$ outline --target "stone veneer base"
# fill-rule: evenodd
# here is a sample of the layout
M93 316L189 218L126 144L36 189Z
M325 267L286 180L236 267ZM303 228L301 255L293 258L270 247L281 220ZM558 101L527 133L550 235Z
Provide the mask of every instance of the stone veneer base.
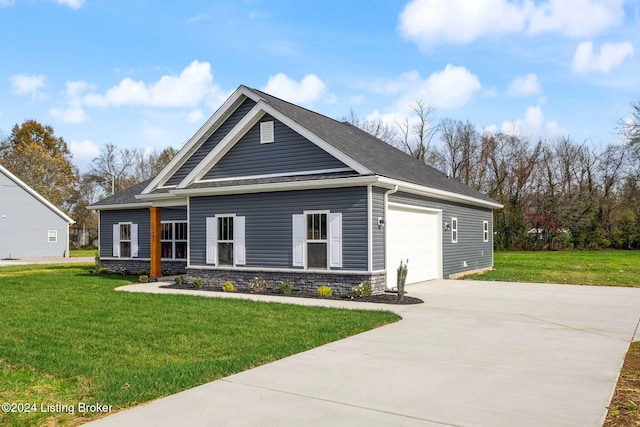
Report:
M372 294L382 294L386 289L386 273L342 273L338 271L325 272L317 272L299 271L294 272L286 271L267 271L258 269L254 270L245 269L241 270L189 267L187 271L186 283L193 283L194 279L199 278L203 280L203 286L211 288L220 289L226 281L231 281L238 290L249 291L253 279L257 277L267 280L269 292L279 292L282 283L291 283L293 293L300 294L316 294L318 288L323 285L331 287L335 296L348 296L351 292L351 288L365 281L369 281L372 286Z
M150 271L150 261L146 260L126 259L122 260L108 259L100 259L100 268L107 268L110 273L120 273L124 269L128 270L129 273L134 275L143 270ZM162 267L163 275L169 275L184 274L186 271L186 261L166 261L162 260Z

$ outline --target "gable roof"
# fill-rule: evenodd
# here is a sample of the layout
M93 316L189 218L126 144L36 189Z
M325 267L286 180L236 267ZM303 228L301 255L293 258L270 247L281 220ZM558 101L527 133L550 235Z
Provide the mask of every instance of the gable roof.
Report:
M17 177L4 167L0 164L0 172L16 184L16 185L24 190L36 199L69 224L74 224L75 221L33 189Z
M248 89L256 93L272 106L350 157L354 158L377 175L436 189L459 194L490 202L496 202L486 195L455 179L451 179L447 175L375 137L363 130L348 123L338 121L282 100L255 89Z
M131 205L141 201L154 202L159 198L205 193L207 189L217 192L234 190L229 187L247 186L246 191L269 191L269 185L275 183L268 179L256 180L229 180L224 184L202 180L205 174L212 169L242 137L266 115L270 115L342 162L355 172L350 178L334 175L323 178L339 180L344 179L353 181L352 185L362 185L364 177L371 177L369 184L376 184L392 188L397 185L403 191L411 191L430 196L495 208L502 207L499 203L482 193L420 161L358 128L348 123L338 121L252 88L241 86L236 90L185 145L166 167L153 179L128 190L126 194L113 196L95 204L95 207L120 204ZM188 161L246 99L256 103L222 138L177 185L166 185L167 181ZM296 184L298 189L305 180L303 176L278 177L273 189L282 188L287 181ZM328 181L316 176L308 181L315 181L314 185Z

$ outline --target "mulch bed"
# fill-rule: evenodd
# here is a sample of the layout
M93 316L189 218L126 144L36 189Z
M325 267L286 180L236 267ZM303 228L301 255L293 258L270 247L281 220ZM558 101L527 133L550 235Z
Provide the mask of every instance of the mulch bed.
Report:
M602 427L625 426L640 426L640 414L639 410L640 402L640 342L634 342L630 346L625 359L608 412L605 422Z
M398 301L397 293L386 293L364 297L355 298L334 296L332 297L319 297L315 295L303 294L296 294L294 293L286 297L299 298L332 299L334 300L347 301L364 302L386 304L419 304L424 302L423 300L405 295L405 299L402 303ZM172 289L199 290L217 292L223 292L220 290L208 287L204 287L199 289L193 286L185 284L179 285L173 284L160 287ZM286 296L280 293L267 292L262 294L263 295ZM244 293L248 294L251 292L244 292L239 290L238 293Z

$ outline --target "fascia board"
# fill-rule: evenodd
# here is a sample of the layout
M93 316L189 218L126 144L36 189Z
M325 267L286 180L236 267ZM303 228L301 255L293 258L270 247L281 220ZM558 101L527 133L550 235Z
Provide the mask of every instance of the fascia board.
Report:
M154 205L150 202L145 202L141 203L116 204L110 205L91 205L86 207L86 209L91 210L97 211L106 210L112 210L135 209L146 209Z
M460 194L424 186L384 177L380 177L379 183L385 185L393 186L397 185L399 187L399 191L403 191L416 194L448 201L463 203L487 208L496 209L503 208L503 204L491 202Z
M24 190L68 223L74 225L75 221L37 192L4 167L0 165L0 172L7 176L8 178L16 183L16 185Z
M373 172L361 164L333 146L324 140L279 111L266 102L262 103L259 103L267 114L272 116L307 139L360 174L365 175L369 175Z
M359 186L377 183L378 177L372 176L366 176L362 177L341 178L305 181L274 183L239 185L231 186L190 189L181 189L171 190L172 193L183 196L199 196L210 195L233 194L240 194L266 192L272 192L309 189L324 188L333 188Z
M258 102L227 134L183 180L182 182L177 185L176 189L184 188L203 177L235 144L241 138L246 134L255 123L257 123L264 114L264 110Z
M154 179L149 184L140 194L147 194L153 191L166 182L184 163L193 153L194 148L199 147L224 120L229 115L247 98L253 95L247 88L240 86L222 105L205 123L187 143Z

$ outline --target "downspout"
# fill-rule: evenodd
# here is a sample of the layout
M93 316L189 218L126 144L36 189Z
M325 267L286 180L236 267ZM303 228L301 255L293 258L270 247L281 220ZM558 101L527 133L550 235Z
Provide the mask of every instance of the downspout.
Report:
M384 202L384 214L385 226L384 239L385 249L384 253L385 265L385 276L389 273L389 269L387 263L388 241L388 235L386 227L387 216L388 210L388 196L397 192L399 188L398 185L394 185L394 188L389 190L385 192L383 196ZM387 282L388 284L388 277Z

